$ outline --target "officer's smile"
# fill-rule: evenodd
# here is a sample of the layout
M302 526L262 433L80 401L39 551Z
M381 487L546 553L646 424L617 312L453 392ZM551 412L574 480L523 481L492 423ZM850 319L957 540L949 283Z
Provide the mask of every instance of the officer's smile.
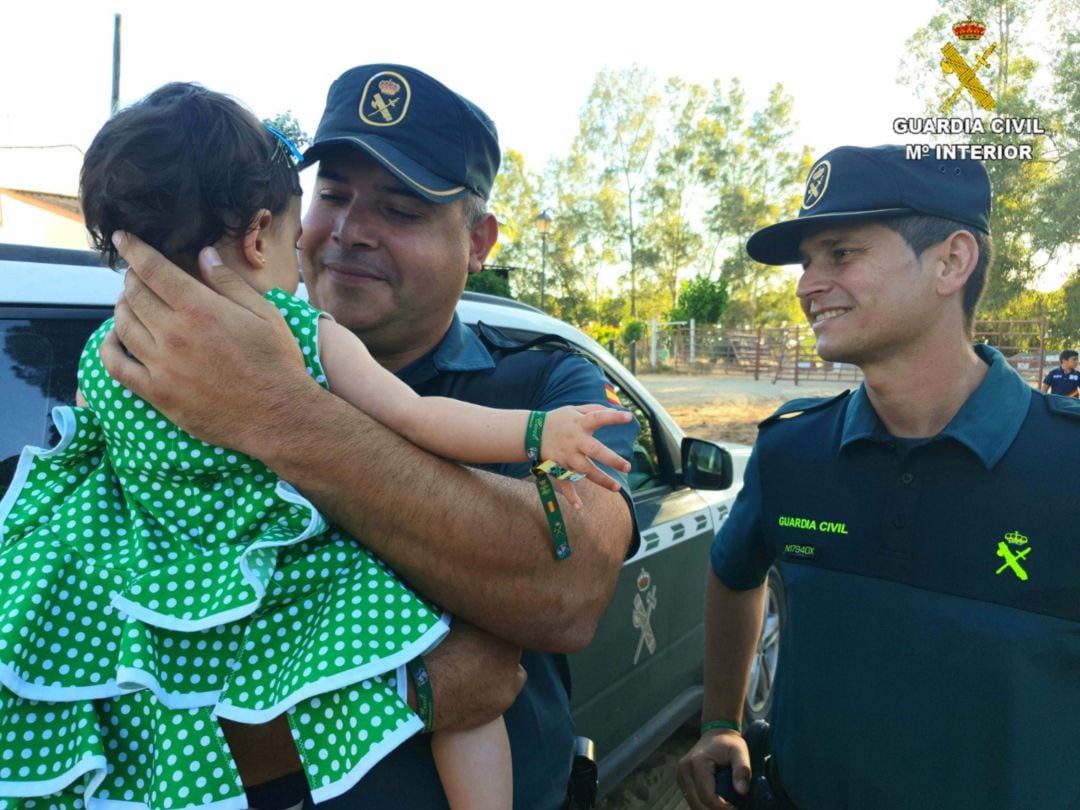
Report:
M846 308L830 308L832 309L823 310L819 312L810 314L811 326L815 327L824 322L846 314L850 310Z

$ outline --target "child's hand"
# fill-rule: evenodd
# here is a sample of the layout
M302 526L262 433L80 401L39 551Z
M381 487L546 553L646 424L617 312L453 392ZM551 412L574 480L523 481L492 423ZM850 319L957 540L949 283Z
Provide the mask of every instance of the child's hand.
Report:
M628 411L609 408L598 404L589 404L580 406L567 406L548 412L545 418L541 440L541 460L550 460L567 469L583 473L593 483L616 492L620 489L619 484L595 465L593 459L617 470L629 473L631 464L592 436L594 431L605 426L630 422L633 417ZM581 502L571 482L554 480L554 484L575 508L581 508Z

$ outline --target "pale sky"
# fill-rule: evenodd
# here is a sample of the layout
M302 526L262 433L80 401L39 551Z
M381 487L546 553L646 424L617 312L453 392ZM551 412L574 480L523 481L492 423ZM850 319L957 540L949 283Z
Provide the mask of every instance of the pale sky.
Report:
M911 88L896 83L905 41L939 9L935 0L896 0L887 4L830 0L807 3L722 3L703 0L551 0L527 4L504 0L382 2L309 0L239 4L228 0L38 0L34 3L7 4L0 14L0 156L5 146L73 144L84 150L109 113L114 13L123 14L121 103L132 102L169 80L189 80L237 96L263 118L291 109L307 132L315 131L329 84L343 71L357 64L383 61L409 64L428 72L484 108L497 124L503 147L522 151L531 169L542 170L549 155L564 153L576 133L578 112L599 69L639 65L650 68L660 80L672 75L703 84L740 78L757 108L777 81L795 98L796 143L809 145L815 156L844 143L864 145L904 141L892 128L894 118L922 115L922 105ZM78 154L71 166L59 160L53 168L77 189Z
M329 84L349 66L391 60L424 69L484 108L497 123L503 145L521 151L534 169L542 168L549 154L565 151L576 131L577 115L598 70L642 64L662 78L672 75L703 83L740 77L758 104L777 81L795 96L800 139L819 152L843 142L868 144L892 141L891 119L919 113L919 103L895 82L905 39L927 22L936 8L935 0L904 0L884 11L880 4L844 2L734 4L683 0L609 2L605 0L550 0L536 3L415 1L406 3L305 0L291 4L142 0L39 0L35 3L7 4L0 16L0 146L72 143L84 148L108 115L111 85L113 14L123 13L121 102L132 102L168 80L192 80L239 97L264 118L291 108L307 131L314 133Z

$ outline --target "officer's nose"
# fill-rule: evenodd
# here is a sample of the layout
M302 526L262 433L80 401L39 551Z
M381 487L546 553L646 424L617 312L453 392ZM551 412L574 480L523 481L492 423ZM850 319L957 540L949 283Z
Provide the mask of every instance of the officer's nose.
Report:
M336 221L332 234L334 241L347 248L354 247L375 247L378 243L378 236L376 214L354 201L347 209L343 209Z
M804 267L803 271L798 280L796 288L796 294L800 301L806 301L814 295L824 292L828 289L830 282L829 275L816 268L813 262L809 262Z

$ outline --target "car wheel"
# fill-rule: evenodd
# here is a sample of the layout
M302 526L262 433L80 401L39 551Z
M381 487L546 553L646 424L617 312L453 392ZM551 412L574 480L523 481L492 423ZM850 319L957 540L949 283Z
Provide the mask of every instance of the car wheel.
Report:
M761 633L752 664L744 716L744 726L758 719L769 720L773 701L773 690L779 654L782 629L786 620L786 604L783 582L778 569L770 569L767 581L763 623Z

